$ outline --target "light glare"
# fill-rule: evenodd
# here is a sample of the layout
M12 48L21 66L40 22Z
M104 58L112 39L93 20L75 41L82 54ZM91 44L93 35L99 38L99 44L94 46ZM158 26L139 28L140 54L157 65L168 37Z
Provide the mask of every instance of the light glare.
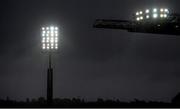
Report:
M55 30L58 30L58 27L55 27Z
M140 20L138 16L137 21L139 21Z
M143 20L143 17L141 15L140 19Z
M157 18L158 16L158 14L153 14L153 18Z
M165 16L162 14L159 16L162 18Z
M166 12L168 12L168 9L163 10Z
M148 10L147 8L146 13L149 13L149 9Z
M164 12L164 9L161 8L160 11L163 12Z
M136 12L137 17L139 14L139 12Z
M155 8L154 7L153 12L157 12L157 9Z
M45 32L47 31L43 31L43 34L47 33Z
M148 20L150 16L148 15L146 17Z
M54 28L55 27L50 27L53 32Z

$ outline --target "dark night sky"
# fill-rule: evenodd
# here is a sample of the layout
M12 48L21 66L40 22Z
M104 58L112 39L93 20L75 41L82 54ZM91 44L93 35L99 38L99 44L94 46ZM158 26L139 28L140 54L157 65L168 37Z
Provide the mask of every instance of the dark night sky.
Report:
M61 30L60 43L61 46L58 53L54 54L53 60L54 68L54 97L78 97L93 100L99 97L112 99L117 98L121 100L131 100L135 98L149 100L157 100L168 101L180 91L180 37L176 36L156 35L149 34L131 33L119 30L108 30L91 28L96 18L124 19L131 19L131 16L136 10L154 7L169 7L171 11L180 13L179 0L96 0L0 0L0 36L1 40L0 63L1 68L0 75L0 98L4 98L7 96L14 99L23 100L28 97L31 98L36 98L42 96L46 97L46 72L48 65L47 54L41 53L41 43L40 30L43 25L55 24L59 26Z

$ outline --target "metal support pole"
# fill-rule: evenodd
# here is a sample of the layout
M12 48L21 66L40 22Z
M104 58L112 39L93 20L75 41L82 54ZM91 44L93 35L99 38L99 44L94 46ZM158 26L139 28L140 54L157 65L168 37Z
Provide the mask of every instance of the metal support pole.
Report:
M53 69L51 63L52 65L51 60L51 52L49 52L49 66L47 74L47 101L48 105L51 105L53 102Z

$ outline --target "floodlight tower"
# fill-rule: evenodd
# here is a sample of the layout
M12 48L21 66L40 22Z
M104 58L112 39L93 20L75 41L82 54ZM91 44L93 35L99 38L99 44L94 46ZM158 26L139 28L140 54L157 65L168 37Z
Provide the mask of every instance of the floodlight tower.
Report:
M43 52L44 50L46 54L47 52L49 56L49 66L47 72L47 102L49 105L52 104L53 100L53 74L52 61L51 57L52 59L52 53L58 49L58 41L59 31L58 27L54 26L51 26L47 27L42 27L42 46Z
M173 35L180 35L180 14L176 13L173 13L167 8L160 7L154 8L155 7L147 9L141 10L140 10L133 14L133 19L129 20L113 19L97 19L94 24L93 26L94 28L113 29L118 29L125 30L129 32L144 33L156 34Z

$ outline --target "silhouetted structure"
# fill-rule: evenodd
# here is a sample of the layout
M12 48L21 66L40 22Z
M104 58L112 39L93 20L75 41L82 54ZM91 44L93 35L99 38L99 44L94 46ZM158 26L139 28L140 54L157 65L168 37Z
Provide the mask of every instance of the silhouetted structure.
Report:
M180 15L176 14L171 14L167 19L159 20L155 20L141 21L141 22L133 20L121 20L103 19L97 19L94 24L93 27L96 28L115 29L119 29L126 30L129 32L147 33L161 34L176 35L180 35Z
M163 108L175 108L180 107L180 93L173 98L171 103L165 102L151 101L147 101L135 99L133 101L127 102L123 102L117 99L118 100L113 100L107 99L107 100L99 98L95 101L94 102L86 101L83 99L75 98L69 99L65 98L63 99L57 98L53 99L53 103L51 105L47 105L47 102L45 98L41 97L37 99L33 99L31 100L27 98L26 101L19 101L11 100L8 96L6 100L4 100L0 99L0 107L32 107L49 107L70 108L75 107L82 108L80 107L87 108L95 108L93 107L100 108L130 108L134 107L139 108L152 108L156 107Z
M53 70L51 64L51 51L49 54L49 66L47 74L47 101L48 105L51 105L53 102Z
M172 103L175 105L179 105L180 107L180 93L179 93L172 99Z

